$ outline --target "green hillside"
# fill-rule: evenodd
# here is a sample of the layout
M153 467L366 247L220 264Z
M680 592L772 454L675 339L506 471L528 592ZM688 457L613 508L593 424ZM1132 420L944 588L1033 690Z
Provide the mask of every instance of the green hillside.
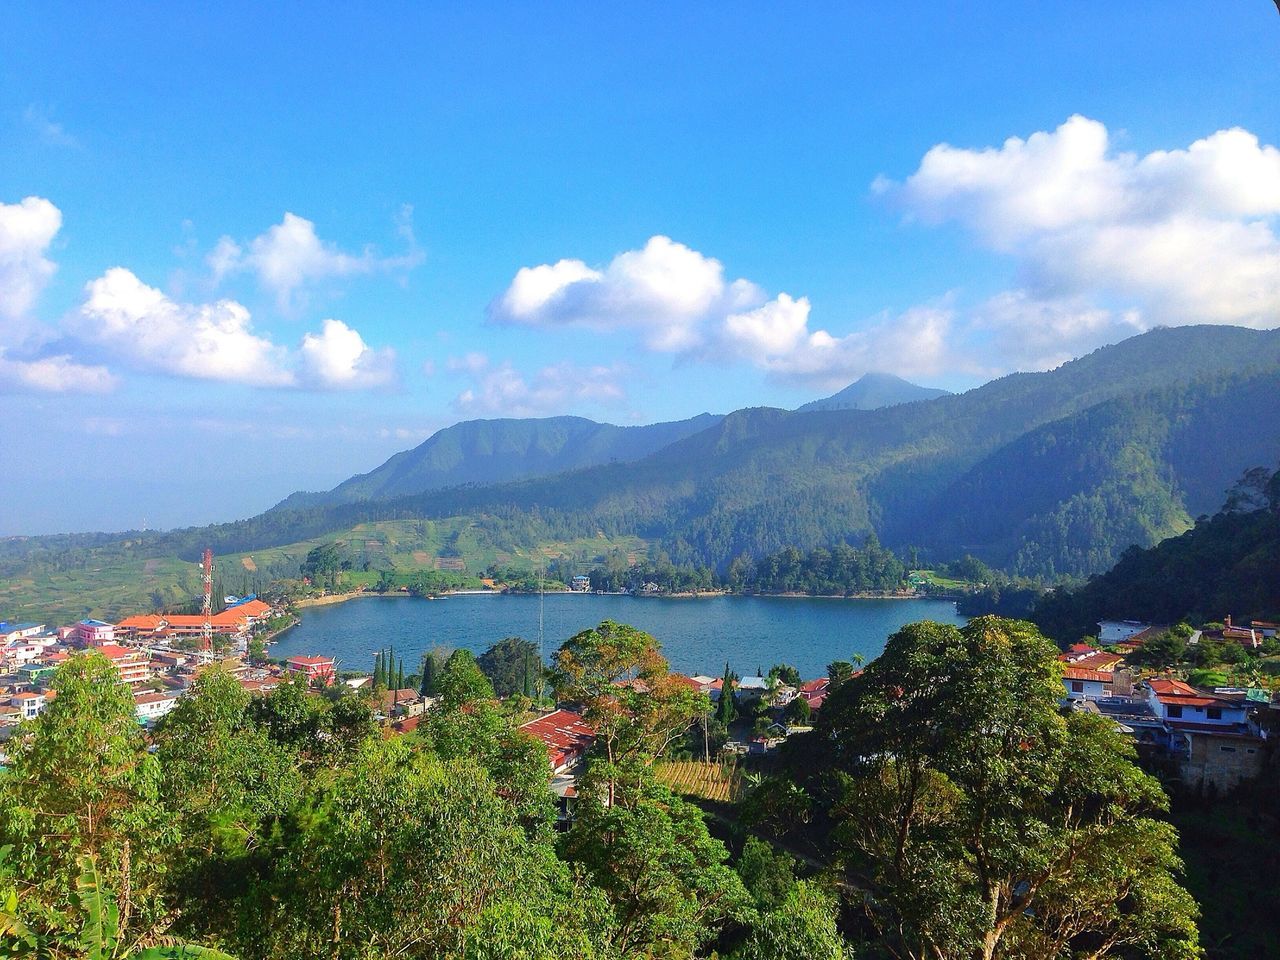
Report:
M797 412L810 412L822 410L871 410L949 395L947 390L923 387L888 373L869 372L853 383L831 396L807 403L797 408Z
M1107 570L1130 545L1149 546L1187 529L1195 516L1215 508L1228 484L1250 465L1275 462L1280 446L1280 333L1215 326L1155 330L1042 373L1010 375L963 394L867 411L841 410L803 413L764 408L739 410L634 461L604 463L548 476L488 485L473 483L406 496L274 510L246 520L186 530L16 538L0 541L0 579L31 583L39 570L67 575L157 559L194 561L206 545L221 556L289 554L280 570L296 565L292 545L347 536L360 525L412 522L465 539L461 552L486 562L545 544L636 539L659 545L678 564L709 564L724 570L734 558L858 541L874 530L891 549L918 548L922 560L947 561L969 553L1011 572L1042 577L1083 576ZM407 554L439 555L438 533L422 533ZM395 565L405 553L398 545L370 547ZM492 445L481 445L480 460L499 456ZM13 586L9 603L29 595Z
M604 463L634 461L716 423L720 417L706 413L683 421L624 427L600 423L578 417L558 417L538 419L503 419L467 421L443 429L413 449L396 454L373 471L352 477L325 493L301 492L290 495L273 510L289 510L416 494L463 484L485 484L555 474Z

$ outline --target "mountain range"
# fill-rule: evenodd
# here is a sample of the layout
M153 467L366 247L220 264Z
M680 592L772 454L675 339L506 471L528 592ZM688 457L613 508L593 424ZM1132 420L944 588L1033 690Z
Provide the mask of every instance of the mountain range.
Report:
M1217 510L1224 492L1246 468L1280 460L1280 331L1197 325L1153 330L1043 372L1011 374L966 392L863 410L751 408L650 427L616 427L573 418L461 423L324 494L295 494L267 513L235 523L161 533L85 536L86 544L129 543L130 556L196 556L206 544L225 555L289 544L381 520L473 518L524 550L540 542L597 537L639 537L662 548L676 563L702 563L724 568L735 556L860 541L874 533L885 545L939 561L971 554L1011 572L1050 578L1088 575L1108 569L1129 546L1146 547L1189 529L1196 516ZM82 541L37 537L30 543L0 544L0 560L17 572L24 554Z

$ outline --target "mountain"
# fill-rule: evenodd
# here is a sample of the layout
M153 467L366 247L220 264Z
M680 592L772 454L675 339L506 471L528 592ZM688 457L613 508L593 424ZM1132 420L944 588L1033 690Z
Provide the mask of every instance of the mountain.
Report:
M829 397L809 402L797 408L797 412L806 412L836 410L873 410L923 400L927 400L948 395L949 391L920 386L889 373L869 372L853 383Z
M638 537L661 548L675 563L726 566L741 553L759 557L793 545L803 550L877 535L884 545L902 551L917 547L923 559L952 560L969 553L1013 573L1050 577L1091 575L1109 569L1129 546L1147 547L1190 528L1196 515L1216 509L1225 488L1248 467L1280 460L1280 331L1204 326L1153 330L1044 372L1011 374L964 393L877 409L798 412L754 407L675 429L688 433L664 445L654 436L648 455L602 462L609 454L579 438L545 453L532 441L514 450L536 452L509 469L487 442L459 448L456 463L436 465L410 483L464 483L401 496L290 506L239 522L189 530L0 542L0 578L17 578L37 559L58 568L122 557L139 564L149 557L196 558L207 544L222 556L290 544L377 521L418 520L482 530L493 548L514 557L545 543ZM499 469L564 471L483 485L472 478L502 475ZM598 458L596 465L567 469L577 455ZM628 428L596 426L605 438Z
M1101 619L1136 619L1152 623L1201 622L1232 617L1240 624L1256 617L1273 622L1280 618L1280 581L1275 574L1280 567L1280 511L1274 506L1246 512L1221 512L1210 518L1202 518L1188 531L1148 549L1134 549L1126 552L1111 570L1073 591L1056 590L1042 597L1031 616L1047 635L1067 643L1094 632Z
M466 421L441 430L413 449L396 454L374 470L350 478L327 492L297 492L272 508L273 512L411 495L463 484L485 484L552 475L603 463L636 461L678 440L716 424L722 417L705 413L683 421L623 427L570 416L536 419L498 419Z

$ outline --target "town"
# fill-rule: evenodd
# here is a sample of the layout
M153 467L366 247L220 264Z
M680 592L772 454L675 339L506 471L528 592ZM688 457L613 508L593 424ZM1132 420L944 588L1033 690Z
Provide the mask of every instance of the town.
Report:
M296 655L272 662L262 641L273 624L293 622L293 611L253 597L226 597L227 606L216 614L140 614L114 624L94 619L56 627L34 622L0 623L0 768L5 763L4 745L57 696L51 686L59 667L78 653L92 651L108 659L133 698L138 723L148 731L169 714L202 674L213 669L231 675L251 695L267 695L283 683L299 683L313 696L349 695L364 698L387 737L412 731L435 703L425 669L405 687L402 662L398 678L392 669L355 670L324 654ZM1228 615L1222 623L1190 629L1127 621L1102 621L1094 643L1075 643L1059 655L1063 709L1099 714L1132 739L1144 761L1163 768L1192 789L1225 791L1262 773L1271 711L1280 710L1280 693L1267 686L1194 686L1150 654L1176 640L1184 650L1215 646L1253 653L1280 649L1279 624L1256 620L1236 626ZM859 672L852 663L835 663L825 676L803 680L794 669L781 664L757 676L739 676L726 665L723 676L671 674L672 679L708 699L710 716L721 723L721 736L705 739L699 760L736 762L769 755L792 737L810 732L830 689ZM595 732L578 705L527 697L519 729L544 744L554 788L561 798L570 797Z

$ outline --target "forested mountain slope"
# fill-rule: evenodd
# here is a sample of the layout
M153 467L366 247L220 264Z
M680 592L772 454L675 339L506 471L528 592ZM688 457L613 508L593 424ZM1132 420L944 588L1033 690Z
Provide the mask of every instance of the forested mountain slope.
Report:
M1106 570L1129 544L1149 545L1186 528L1194 516L1217 503L1225 486L1247 466L1276 460L1280 432L1280 332L1218 327L1160 329L1099 350L1046 373L1010 375L965 393L869 411L790 412L765 408L740 410L635 461L607 463L550 476L483 486L474 484L399 497L274 511L236 523L187 530L129 535L134 555L195 557L204 545L226 554L295 542L371 520L490 516L522 539L635 535L660 542L675 561L724 565L742 553L760 556L791 546L805 549L859 538L874 529L890 547L916 546L939 560L970 552L995 564L1024 573L1082 575ZM75 549L81 542L109 550L113 538L96 535L0 544L0 569L19 570L23 556Z
M1074 591L1055 590L1042 598L1031 617L1047 634L1061 641L1071 641L1094 631L1100 619L1137 619L1155 623L1200 622L1232 616L1239 623L1254 617L1274 621L1280 617L1280 510L1271 506L1246 512L1224 512L1201 520L1190 530L1149 549L1130 548L1113 568Z
M556 474L592 465L637 460L675 441L714 425L721 417L705 413L683 421L624 427L568 416L537 419L500 419L465 421L439 431L417 447L397 454L370 472L351 477L328 492L295 492L272 510L288 510L410 495L462 484L486 484Z

